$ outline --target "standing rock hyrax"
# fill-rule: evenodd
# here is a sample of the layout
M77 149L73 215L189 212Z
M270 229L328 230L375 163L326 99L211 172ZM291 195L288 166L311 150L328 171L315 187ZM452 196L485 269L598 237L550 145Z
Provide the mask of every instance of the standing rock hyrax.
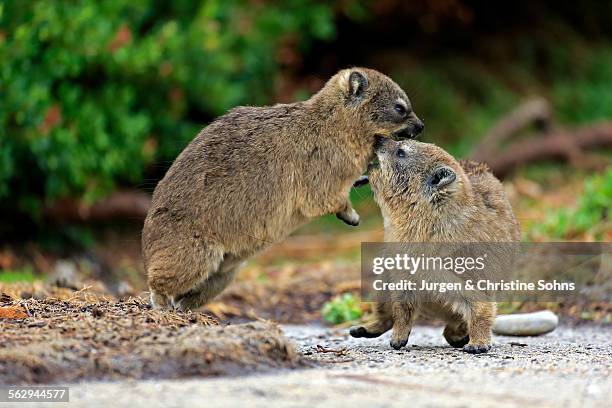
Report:
M388 77L372 69L354 68L340 71L328 81L322 89L307 101L266 107L237 107L205 127L178 157L155 189L142 234L143 255L153 305L183 309L194 309L208 302L231 282L240 264L255 253L285 237L302 224L316 217L331 213L350 225L358 225L360 218L350 204L349 193L354 180L363 173L373 156L375 136L402 138L416 136L423 128L423 124L415 114L404 91Z
M502 186L485 165L467 161L458 162L448 153L435 145L412 141L400 142L380 139L375 150L380 162L378 168L372 170L369 178L375 198L381 209L385 226L385 241L411 243L470 243L515 242L520 239L520 229ZM491 329L496 311L496 303L479 301L463 293L455 297L416 291L409 291L375 304L373 320L365 325L351 328L350 332L353 337L377 337L392 328L391 346L397 350L407 344L413 321L419 313L431 317L440 318L447 322L443 335L449 344L470 353L480 353L488 351L491 346Z

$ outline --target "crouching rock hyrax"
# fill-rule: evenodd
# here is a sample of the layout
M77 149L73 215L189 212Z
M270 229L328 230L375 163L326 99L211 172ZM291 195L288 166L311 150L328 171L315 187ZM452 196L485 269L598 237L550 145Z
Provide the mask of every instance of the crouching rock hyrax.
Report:
M412 110L410 102L403 90L385 75L371 69L355 68L340 71L328 81L322 89L307 101L266 107L237 107L205 127L178 157L154 191L151 208L145 221L142 236L143 255L153 305L183 309L194 309L208 302L230 283L242 261L267 246L285 237L304 222L331 212L350 225L359 224L359 216L351 206L348 195L354 180L364 172L373 155L375 136L402 138L416 136L423 128L423 124Z
M412 141L400 142L380 139L376 149L379 160L379 167L371 171L370 179L375 199L381 209L385 225L385 241L420 243L471 243L514 242L519 240L520 232L511 207L502 186L485 165L466 161L459 163L449 154L435 145ZM496 313L496 303L479 300L463 293L455 297L440 295L434 296L416 291L409 291L375 304L373 320L364 325L351 328L350 332L353 337L377 337L392 328L391 346L397 350L407 344L413 322L418 313L447 321L443 335L449 344L470 353L480 353L488 351L491 346L491 329Z

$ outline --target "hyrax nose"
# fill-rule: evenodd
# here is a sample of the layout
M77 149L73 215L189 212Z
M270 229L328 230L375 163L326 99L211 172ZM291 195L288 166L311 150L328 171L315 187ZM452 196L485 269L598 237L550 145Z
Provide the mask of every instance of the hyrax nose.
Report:
M416 119L413 125L414 127L414 133L415 135L419 134L423 131L425 126L422 120L421 120L417 118Z

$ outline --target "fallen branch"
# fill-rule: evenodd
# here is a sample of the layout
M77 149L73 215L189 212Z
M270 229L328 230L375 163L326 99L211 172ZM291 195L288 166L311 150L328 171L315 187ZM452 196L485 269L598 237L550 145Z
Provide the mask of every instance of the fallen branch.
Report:
M149 208L151 199L149 195L140 191L121 191L113 194L108 197L98 201L90 206L84 204L74 199L64 199L45 209L44 214L45 218L58 222L67 221L102 221L120 218L127 219L143 220L145 218Z
M487 158L499 150L499 147L506 141L524 129L533 124L538 124L542 130L546 131L551 127L552 119L552 110L549 103L544 99L539 98L526 101L517 108L506 115L495 124L483 138L473 153L473 157L482 158Z
M481 156L475 153L472 157L473 160L486 162L497 177L503 177L513 169L523 164L548 159L562 159L570 161L573 165L579 165L586 156L583 150L599 147L612 147L612 123L603 123L595 125L587 126L574 130L558 129L550 133L515 142L507 146L503 153L492 153L487 156ZM598 168L611 164L609 160L594 160L592 156L588 160L589 166Z

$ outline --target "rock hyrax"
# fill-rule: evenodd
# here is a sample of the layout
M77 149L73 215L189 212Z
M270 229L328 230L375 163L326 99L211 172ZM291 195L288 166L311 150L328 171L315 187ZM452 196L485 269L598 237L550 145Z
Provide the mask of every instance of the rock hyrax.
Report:
M354 68L340 71L328 81L322 89L307 101L263 107L237 107L205 127L178 157L155 189L150 210L146 218L142 235L143 256L153 305L183 309L194 309L208 302L231 282L239 265L250 256L285 237L303 223L325 214L334 213L349 225L358 225L359 217L349 202L349 192L354 180L363 173L372 157L375 135L398 138L413 137L423 129L423 124L413 111L409 100L403 90L387 76L370 69Z
M400 142L380 139L376 149L380 164L370 172L370 180L375 199L381 209L385 226L385 241L391 242L434 243L514 242L520 240L520 230L502 185L489 170L486 165L467 161L458 162L448 153L435 145L411 141ZM444 336L449 344L470 353L480 353L488 351L491 345L491 329L496 311L496 303L478 301L462 295L451 299L443 296L433 296L416 291L403 293L399 302L394 296L387 301L376 304L372 321L362 326L353 327L350 332L353 337L376 337L393 328L391 346L398 349L407 344L413 322L418 313L445 320Z

